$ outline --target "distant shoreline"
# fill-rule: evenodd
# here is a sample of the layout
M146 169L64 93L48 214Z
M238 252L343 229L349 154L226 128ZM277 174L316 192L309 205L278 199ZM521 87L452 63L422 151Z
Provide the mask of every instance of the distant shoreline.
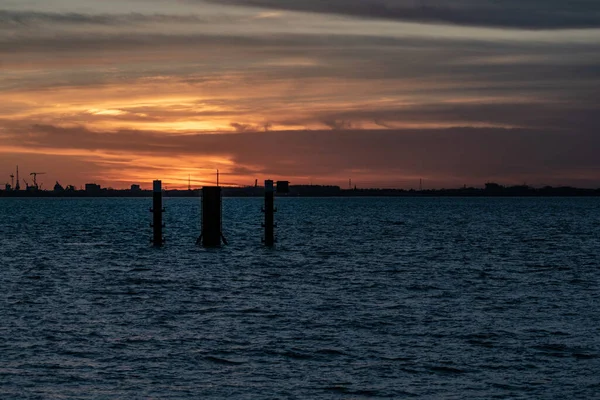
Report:
M337 186L322 186L298 185L289 187L289 193L280 195L286 197L600 197L600 189L589 189L566 187L553 187L535 188L527 186L516 186L506 187L496 184L486 184L486 188L470 188L423 190L385 189L342 189ZM126 190L101 189L97 190L45 191L41 190L19 191L0 191L0 198L89 198L94 197L145 198L152 197L152 190ZM262 197L265 189L261 187L223 187L223 197ZM162 191L166 197L201 197L201 189L193 190L168 190Z

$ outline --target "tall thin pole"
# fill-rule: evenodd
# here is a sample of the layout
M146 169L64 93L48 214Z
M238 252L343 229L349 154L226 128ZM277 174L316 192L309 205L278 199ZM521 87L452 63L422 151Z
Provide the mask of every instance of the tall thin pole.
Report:
M263 225L265 232L264 242L266 246L273 247L275 242L274 233L274 214L275 210L274 205L274 186L272 180L265 180L265 203L263 211L265 215L265 221Z
M153 182L153 208L150 210L153 214L153 222L151 225L153 228L153 237L152 242L155 247L162 247L165 241L163 237L163 231L164 225L162 221L162 217L165 210L162 205L162 183L159 179Z
M16 169L16 181L15 190L18 191L20 190L20 187L19 168L17 164Z

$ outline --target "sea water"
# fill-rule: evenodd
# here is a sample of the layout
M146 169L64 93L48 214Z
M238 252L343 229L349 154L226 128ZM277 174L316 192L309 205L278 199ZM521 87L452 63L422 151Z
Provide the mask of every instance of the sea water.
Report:
M157 250L150 246L151 199L81 199L0 199L0 399L99 399L294 398L357 399L414 397L448 399L477 398L600 398L600 198L276 198L277 246L271 250L261 244L261 198L224 199L223 233L230 245L208 251L194 246L200 231L200 199L165 199L166 247Z

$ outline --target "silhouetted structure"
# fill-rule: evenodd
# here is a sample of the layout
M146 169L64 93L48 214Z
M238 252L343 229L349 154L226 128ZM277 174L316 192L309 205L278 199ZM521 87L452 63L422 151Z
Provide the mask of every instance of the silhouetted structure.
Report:
M91 194L99 194L101 191L101 186L97 184L93 183L89 183L85 184L85 189L86 193Z
M338 186L308 185L289 185L289 193L279 193L278 189L274 196L299 197L338 197L342 196L361 197L504 197L566 197L575 196L600 197L600 189L565 187L552 187L548 186L537 188L526 185L506 186L488 181L485 188L476 188L465 185L459 188L449 189L426 189L420 190L362 188L342 189ZM16 185L19 181L15 180L15 186L9 185L11 187L0 186L0 197L143 197L153 197L153 190L138 190L103 188L95 184L87 184L85 189L81 189L69 184L64 191L44 190L40 187L37 191L34 186L28 186L30 190L18 190ZM264 187L255 185L243 187L227 187L221 188L222 197L264 197ZM185 190L164 190L164 195L170 197L201 197L201 189ZM22 182L26 182L23 178Z
M485 191L489 193L499 193L505 190L505 187L499 184L493 182L489 182L485 184Z
M37 179L37 175L42 175L47 173L43 172L31 172L30 175L31 176L33 177L33 186L32 186L35 191L39 190L41 187L42 186L38 185Z
M277 181L276 190L278 194L285 194L289 193L289 181Z
M162 182L159 180L155 180L153 183L153 206L150 210L153 214L153 222L151 225L153 228L153 237L152 242L155 247L160 247L164 245L165 241L163 235L163 231L164 225L162 221L162 217L165 210L162 205Z
M222 232L222 207L221 188L217 186L215 187L202 187L202 231L201 235L198 239L197 244L201 243L203 247L220 247L222 243L227 244L227 242Z
M141 186L137 184L132 184L130 188L131 192L140 192L141 190Z
M19 168L17 164L16 169L16 183L14 187L14 190L18 192L19 190L20 192L20 185L19 180L20 182L19 173Z
M265 234L264 240L265 246L273 246L275 242L274 233L274 215L275 211L274 204L274 182L271 180L265 180L265 202L264 206L263 211L265 215L265 221L263 225Z

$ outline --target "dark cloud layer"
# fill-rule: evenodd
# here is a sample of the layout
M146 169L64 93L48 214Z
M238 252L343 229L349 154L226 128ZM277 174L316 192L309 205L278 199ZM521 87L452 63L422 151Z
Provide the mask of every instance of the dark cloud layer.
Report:
M130 131L125 130L114 133L88 131L84 128L65 128L44 125L12 127L13 136L4 139L8 144L25 145L31 149L45 149L50 155L53 150L73 149L167 157L188 156L229 156L238 168L244 168L248 174L276 174L284 176L345 176L352 171L361 170L379 177L378 182L397 182L401 176L434 176L447 183L468 183L479 184L491 179L516 181L523 180L558 184L589 179L588 185L599 185L596 151L600 146L600 137L590 130L574 132L513 129L484 129L462 128L431 130L356 130L276 132L248 132L229 134L170 135L158 132ZM561 170L560 177L551 178L556 170ZM596 182L588 177L589 172L596 175Z
M423 0L419 1L409 0L247 0L208 0L215 3L272 8L277 9L346 15L365 18L378 18L411 22L418 22L506 28L539 29L583 28L600 28L600 3L596 0L476 0Z
M149 23L192 23L203 22L202 18L192 15L176 15L154 14L131 13L127 14L95 14L73 13L51 13L27 11L10 11L0 10L0 27L36 26L42 24L68 24L115 25Z
M486 124L500 126L514 126L541 129L560 129L569 131L574 129L600 129L600 115L598 111L600 100L596 99L596 103L586 104L561 104L547 103L527 104L511 103L421 104L417 106L398 108L383 108L356 110L350 110L322 113L321 119L324 124L335 130L350 129L358 122L372 121L383 127L389 126L395 123L425 123L429 121L442 121L454 126L477 124Z

